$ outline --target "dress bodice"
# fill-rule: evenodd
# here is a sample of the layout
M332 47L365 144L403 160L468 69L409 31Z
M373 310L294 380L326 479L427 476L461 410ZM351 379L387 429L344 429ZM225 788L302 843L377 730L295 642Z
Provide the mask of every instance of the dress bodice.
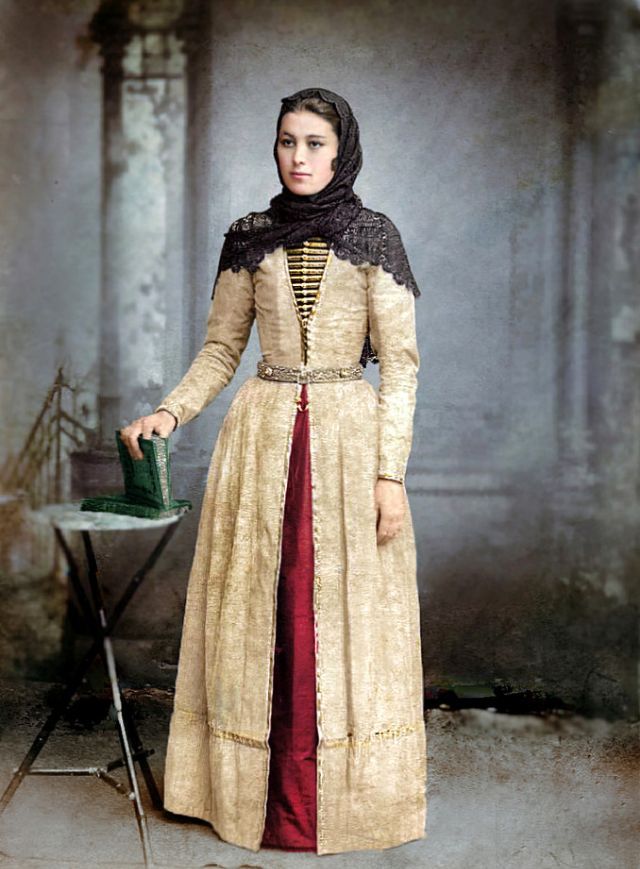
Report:
M181 426L196 416L231 381L255 323L263 362L268 365L315 368L349 368L358 364L367 333L379 358L378 420L379 424L379 475L403 479L411 443L419 358L415 326L415 298L407 285L400 283L382 264L356 263L339 255L324 239L312 235L300 244L285 248L280 246L265 255L254 270L226 268L219 271L209 312L204 344L181 381L155 410L168 409ZM371 388L366 382L354 381L351 388L364 394Z

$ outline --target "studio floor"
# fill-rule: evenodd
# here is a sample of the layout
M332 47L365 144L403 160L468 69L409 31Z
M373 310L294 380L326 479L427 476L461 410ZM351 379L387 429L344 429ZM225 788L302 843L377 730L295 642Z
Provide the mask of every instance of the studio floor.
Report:
M420 867L438 869L638 869L640 848L639 723L586 719L571 715L517 716L472 709L453 712L438 709L427 712L428 798L427 837L389 850L355 852L339 855L288 854L266 850L256 853L221 842L207 823L180 819L152 808L143 786L142 791L147 811L155 867L287 868L311 866L319 861L328 869L343 867ZM0 818L0 866L5 867L142 867L142 852L133 810L126 798L94 777L28 776ZM47 715L52 686L45 682L0 682L0 791L4 789ZM110 717L100 720L101 710L85 707L80 717L59 724L35 764L41 766L104 765L120 755L118 738ZM160 788L171 703L170 694L149 689L130 693L144 747L156 749L149 760ZM123 771L114 773L126 783Z

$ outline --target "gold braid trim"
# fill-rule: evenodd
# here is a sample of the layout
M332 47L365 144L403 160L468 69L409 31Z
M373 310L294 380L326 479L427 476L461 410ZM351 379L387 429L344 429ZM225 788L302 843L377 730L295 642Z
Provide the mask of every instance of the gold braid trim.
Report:
M401 737L417 731L424 726L424 722L417 723L419 724L404 725L373 733L363 737L357 737L352 734L348 734L345 738L324 739L323 743L327 748L342 747L347 747L357 745L367 744L384 739L395 738Z
M266 741L228 731L221 730L216 728L209 722L209 727L213 736L216 738L228 740L252 747L257 748L266 748Z
M267 748L267 743L265 740L229 731L223 730L215 726L213 722L207 721L206 714L176 707L173 712L190 721L196 721L200 723L206 723L213 736L217 738L229 740L252 747L259 748Z
M356 747L385 739L400 738L415 732L424 726L424 721L417 723L397 726L360 737L350 734L343 738L323 739L322 743L324 747L330 748L345 747ZM208 726L214 737L228 740L256 748L266 748L268 741L217 728L212 722L208 722ZM206 719L205 715L182 709L176 709L175 712L189 719L202 721Z

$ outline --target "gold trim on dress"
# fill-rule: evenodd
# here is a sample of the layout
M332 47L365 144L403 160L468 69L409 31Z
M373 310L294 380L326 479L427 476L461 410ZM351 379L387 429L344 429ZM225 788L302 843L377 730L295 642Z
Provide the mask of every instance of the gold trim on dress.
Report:
M308 357L310 324L315 316L322 293L322 289L327 273L332 252L328 242L317 235L303 241L301 245L283 248L284 267L300 328L302 359L305 364Z

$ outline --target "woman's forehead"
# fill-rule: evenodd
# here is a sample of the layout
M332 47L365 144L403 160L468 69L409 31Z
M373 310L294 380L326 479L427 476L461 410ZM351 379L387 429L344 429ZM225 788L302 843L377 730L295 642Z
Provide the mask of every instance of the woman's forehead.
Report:
M280 122L280 131L289 133L290 134L301 133L305 135L315 135L326 137L333 129L330 122L316 113L308 110L286 112Z

